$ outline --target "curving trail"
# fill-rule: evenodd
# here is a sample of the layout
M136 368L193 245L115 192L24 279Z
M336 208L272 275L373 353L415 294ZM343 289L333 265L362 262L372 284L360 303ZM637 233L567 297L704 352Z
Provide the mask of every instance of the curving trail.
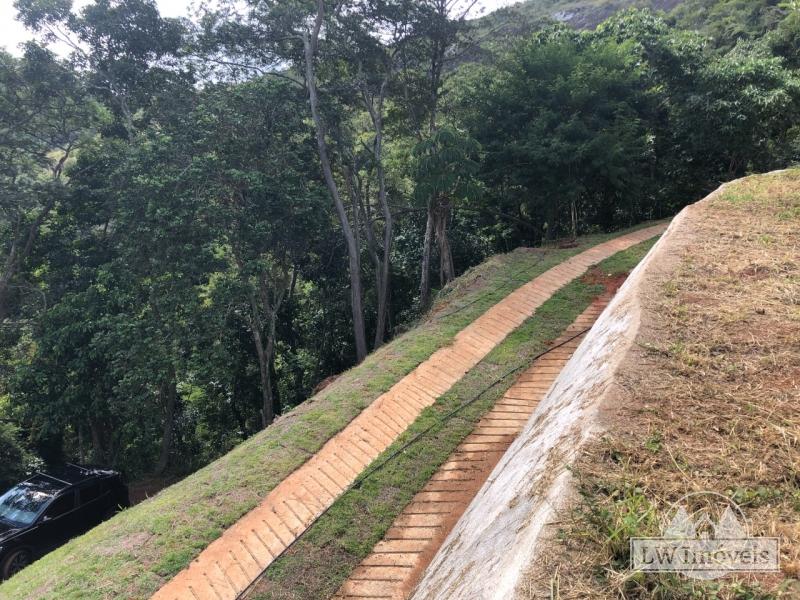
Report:
M570 258L517 289L495 305L456 335L453 344L439 350L377 399L305 463L274 488L260 504L225 531L222 536L205 548L194 561L152 596L154 600L234 600L351 485L358 475L393 442L417 417L423 409L431 405L510 333L516 329L559 289L587 271L589 267L610 256L662 233L667 225L659 224L602 243Z

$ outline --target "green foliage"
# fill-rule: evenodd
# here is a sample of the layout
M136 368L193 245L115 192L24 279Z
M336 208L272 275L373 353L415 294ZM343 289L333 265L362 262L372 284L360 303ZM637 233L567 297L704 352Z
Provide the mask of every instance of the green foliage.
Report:
M154 0L99 0L84 7L78 12L73 12L71 0L14 0L20 19L30 29L40 34L44 42L58 42L70 49L72 63L86 72L96 96L107 102L117 117L117 129L111 128L107 132L132 135L136 127L143 125L141 110L148 110L157 98L188 82L185 73L165 68L167 60L178 55L184 32L182 24L176 19L162 19Z
M0 468L0 494L40 466L40 461L25 447L20 438L20 433L17 427L8 422L0 420L0 454L3 458Z
M642 87L642 73L631 57L630 44L575 33L563 27L548 28L514 47L496 66L475 70L454 84L465 125L486 150L481 172L487 185L495 191L492 204L502 206L507 213L524 215L541 237L552 237L574 231L588 222L607 227L620 222L631 221L654 212L653 206L637 207L651 151L649 133L643 120L648 101Z
M576 248L543 251L543 255L523 251L497 256L467 272L434 304L432 316L369 356L364 362L346 372L309 402L287 413L284 418L236 446L230 452L173 485L151 499L124 512L47 556L0 587L0 593L16 598L98 600L105 597L148 598L165 580L179 571L224 529L260 502L267 493L374 400L442 346L449 344L457 333L516 288L573 255L612 237L607 235L582 238ZM220 413L227 419L239 408L231 403ZM47 590L39 585L47 579ZM150 543L139 543L145 537Z
M796 70L800 67L800 9L793 9L789 15L779 23L777 27L767 35L766 39L773 54L784 58L786 65Z
M134 478L155 473L188 474L233 449L223 468L243 460L216 488L213 469L159 501L158 508L173 508L209 484L215 493L234 496L242 479L247 498L187 516L201 524L195 533L186 522L156 555L141 585L150 591L374 397L523 279L570 254L566 249L486 284L489 292L421 337L401 338L361 366L362 383L299 411L288 439L269 432L248 443L274 413L303 404L320 382L356 364L351 274L362 277L365 330L377 331L383 305L388 339L420 320L421 276L438 257L442 282L498 252L586 233L607 232L648 219L668 216L719 183L745 173L784 166L800 158L799 16L794 3L688 0L667 18L643 10L611 14L630 4L671 9L674 3L578 0L528 3L518 10L533 17L500 43L469 44L470 26L451 2L409 0L324 2L319 43L310 43L318 4L307 0L248 2L242 19L229 12L238 2L205 11L195 30L185 21L161 18L153 0L97 0L75 10L67 0L16 0L22 20L45 42L60 39L70 49L68 60L58 59L41 45L29 44L20 58L0 53L0 392L19 429L4 425L0 436L9 455L7 479L23 473L29 451L47 460L91 460L119 467ZM171 525L142 510L121 528L98 533L104 541L145 528L161 536ZM597 30L581 32L538 20L570 8L570 25ZM308 109L312 80L320 97L316 122ZM327 149L331 177L323 177L320 147ZM444 288L442 301L458 296L458 284ZM349 250L341 236L349 223L354 239ZM330 200L336 186L344 202L339 211ZM122 557L98 561L112 570Z
M315 269L317 237L312 232L326 230L313 180L309 180L309 137L297 106L298 95L285 84L256 80L240 87L211 87L198 97L191 119L197 124L190 132L163 128L138 137L134 143L105 140L84 151L70 180L75 189L76 209L59 215L68 224L63 235L49 238L56 261L48 263L49 279L61 289L32 331L32 355L10 381L14 402L22 407L40 445L60 440L66 451L76 457L121 466L134 475L153 469L166 426L173 428L174 453L191 457L184 468L202 464L260 428L260 382L252 367L257 350L248 334L265 319L276 294L286 295L294 272ZM287 399L295 405L315 382L307 381ZM297 342L283 347L283 362L291 361ZM76 248L71 240L77 234L84 242Z
M761 42L741 42L723 53L708 47L700 35L675 30L662 18L645 11L627 11L614 16L592 33L578 33L564 26L550 26L512 45L493 66L464 68L451 84L457 118L468 133L479 141L484 152L479 175L488 191L483 207L516 223L507 233L515 241L559 237L596 226L609 227L666 214L721 182L755 171L764 171L784 165L796 158L796 122L800 108L799 78Z
M798 11L797 0L553 0L526 0L477 19L474 25L477 39L489 38L491 45L503 45L503 37L528 35L548 22L559 21L577 30L592 30L603 22L628 9L647 9L654 12L662 11L678 29L697 31L712 41L715 47L729 49L740 40L752 40L761 38L780 25L787 16Z
M773 0L686 0L678 5L673 14L679 27L697 30L710 37L715 45L721 48L732 48L739 40L750 40L760 38L777 26L791 8Z
M444 127L435 131L431 137L424 140L415 146L413 153L417 160L415 196L422 201L432 197L443 197L476 200L481 194L475 178L479 165L476 160L480 147L477 142L456 129L449 127Z
M702 38L696 35L670 29L666 23L645 13L630 12L613 18L601 28L600 34L631 42L647 68L647 84L659 100L654 129L658 166L673 184L674 193L690 193L694 190L711 188L717 182L741 176L748 172L770 170L794 160L792 141L797 135L792 128L800 107L800 98L797 75L783 65L781 59L771 55L761 43L741 42L731 49L721 53L707 48Z
M0 159L3 165L0 175L0 262L0 321L20 308L24 310L25 296L37 290L25 277L34 244L56 206L67 199L62 175L77 153L92 137L104 119L103 110L90 95L84 79L46 50L29 43L21 60L0 51Z

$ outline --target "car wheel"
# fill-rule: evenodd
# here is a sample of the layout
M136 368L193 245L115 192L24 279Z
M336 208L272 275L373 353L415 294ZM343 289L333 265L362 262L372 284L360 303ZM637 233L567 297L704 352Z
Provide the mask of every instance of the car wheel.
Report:
M11 552L2 562L2 574L4 579L8 579L23 569L31 563L31 554L28 550L20 549Z

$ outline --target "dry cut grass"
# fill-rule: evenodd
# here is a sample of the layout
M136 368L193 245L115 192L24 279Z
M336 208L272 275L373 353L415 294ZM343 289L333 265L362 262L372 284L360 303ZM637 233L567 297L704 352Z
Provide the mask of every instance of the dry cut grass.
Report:
M685 235L676 241L676 254L657 265L643 307L644 317L636 348L619 372L619 390L605 407L607 434L588 447L574 466L575 499L550 529L551 538L543 559L532 567L520 598L709 598L732 599L800 598L800 170L743 179L694 210ZM780 537L781 573L759 575L742 574L710 582L693 581L678 575L647 575L629 570L629 538L659 535L669 507L687 493L709 490L727 495L742 507L753 535Z

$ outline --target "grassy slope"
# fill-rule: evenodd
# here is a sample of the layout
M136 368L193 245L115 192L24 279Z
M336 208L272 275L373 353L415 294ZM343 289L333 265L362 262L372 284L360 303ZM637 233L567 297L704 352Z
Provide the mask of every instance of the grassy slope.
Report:
M560 290L517 330L508 337L430 408L426 409L402 436L372 464L382 464L417 434L427 433L364 481L361 486L345 493L334 504L285 555L272 564L249 597L253 600L315 600L331 597L352 571L382 537L396 517L474 427L478 421L513 383L520 371L528 367L537 353L547 348L548 342L558 337L604 288L577 279ZM615 255L601 263L602 272L613 275L630 272L656 240L651 240ZM442 418L464 403L479 398L454 418L447 420Z
M556 596L566 598L756 600L800 598L800 278L798 247L800 227L800 168L781 173L751 177L730 185L694 219L689 247L676 256L676 265L658 270L654 289L647 299L645 322L657 321L638 335L646 369L623 370L622 388L629 391L614 403L615 418L603 439L585 450L573 468L580 498L571 515L564 513L549 554L539 558L531 573L530 593L519 598L539 598L553 589ZM708 490L728 496L742 507L753 535L780 538L781 573L761 575L742 573L709 583L671 574L646 575L629 570L629 540L633 537L659 536L672 504L688 493Z
M152 498L124 512L50 554L0 586L0 598L30 599L89 600L112 598L146 598L184 567L226 528L259 503L263 497L363 409L437 349L448 344L457 332L518 286L572 255L613 236L596 235L582 238L577 248L540 251L521 250L493 258L469 271L441 293L430 318L369 356L363 363L342 375L336 382L224 456Z

